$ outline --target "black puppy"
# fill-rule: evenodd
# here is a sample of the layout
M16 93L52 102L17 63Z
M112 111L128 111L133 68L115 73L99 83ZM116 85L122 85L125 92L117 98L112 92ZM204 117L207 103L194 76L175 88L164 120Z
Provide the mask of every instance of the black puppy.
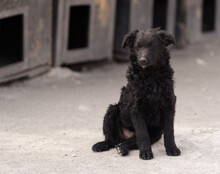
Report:
M129 47L130 51L130 62L127 74L128 81L127 86L122 88L121 96L118 104L110 105L104 118L103 130L105 137L105 141L100 142L93 145L92 150L96 152L106 151L115 146L117 150L122 156L127 155L129 150L139 148L140 152L139 157L144 160L153 158L153 154L151 149L151 145L160 139L164 132L164 142L167 155L172 156L178 156L181 152L177 147L174 140L174 129L173 127L174 121L176 97L174 91L173 71L169 63L170 57L167 48L170 44L175 44L175 41L172 35L168 34L166 31L157 28L149 30L141 31L136 30L126 35L122 44L122 48Z

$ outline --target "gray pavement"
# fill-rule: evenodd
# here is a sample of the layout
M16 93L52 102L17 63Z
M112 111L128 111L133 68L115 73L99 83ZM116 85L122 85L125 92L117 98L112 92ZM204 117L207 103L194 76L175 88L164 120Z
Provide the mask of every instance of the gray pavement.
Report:
M91 146L98 141L103 139L102 130L102 122L107 106L118 101L120 93L120 89L126 82L125 76L127 64L121 64L111 63L80 73L73 72L65 68L56 68L47 74L30 80L15 83L9 86L0 87L0 174L29 174L60 173L64 174L87 173L150 173L197 174L208 173L215 174L220 173L220 122L220 56L219 41L209 41L195 45L193 45L181 50L172 50L171 54L172 58L172 65L175 71L177 106L175 125L175 130L176 142L182 152L181 156L177 157L170 157L166 156L162 140L153 145L154 159L149 161L144 161L139 159L137 150L131 151L128 156L124 157L119 156L115 149L101 153L92 153Z

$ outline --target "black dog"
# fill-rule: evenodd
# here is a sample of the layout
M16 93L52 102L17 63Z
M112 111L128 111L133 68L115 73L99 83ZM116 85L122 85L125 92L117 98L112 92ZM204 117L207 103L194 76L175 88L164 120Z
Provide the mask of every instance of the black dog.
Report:
M139 148L140 152L139 157L144 160L153 158L153 154L151 149L151 145L159 140L164 132L164 142L167 155L172 156L178 156L181 152L177 147L174 140L174 129L173 127L174 121L176 97L174 91L173 71L169 62L170 57L167 48L170 44L175 44L175 41L172 35L168 34L166 31L157 28L149 30L141 31L136 30L126 35L122 44L123 48L129 47L130 51L130 64L127 73L127 77L128 81L127 86L122 88L121 96L118 104L110 105L104 118L103 130L105 137L105 141L100 142L93 145L92 150L96 152L106 151L115 146L117 150L122 156L127 155L129 150Z

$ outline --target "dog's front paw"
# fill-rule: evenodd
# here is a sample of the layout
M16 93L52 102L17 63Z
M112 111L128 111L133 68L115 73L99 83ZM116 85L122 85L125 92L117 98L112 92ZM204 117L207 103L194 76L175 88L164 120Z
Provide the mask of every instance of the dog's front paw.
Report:
M166 148L166 152L168 156L179 156L181 153L181 151L176 147L172 148Z
M104 142L99 142L95 144L92 146L92 150L95 152L100 152L109 150L110 148L106 141L102 141Z
M146 151L140 152L139 157L144 160L149 160L153 158L153 154L151 150L150 151Z
M124 156L128 155L128 149L127 145L126 145L122 143L119 144L115 146L118 153L119 154L122 156Z

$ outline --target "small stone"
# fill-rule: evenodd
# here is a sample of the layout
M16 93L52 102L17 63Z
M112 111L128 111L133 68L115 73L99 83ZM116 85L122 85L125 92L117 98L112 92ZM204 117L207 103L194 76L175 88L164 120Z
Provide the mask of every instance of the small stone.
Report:
M78 156L74 153L70 156L75 157L76 157Z
M197 64L204 66L206 65L206 62L203 60L199 58L197 58L196 61Z
M81 105L77 108L81 111L88 111L89 110L87 106L83 105Z

